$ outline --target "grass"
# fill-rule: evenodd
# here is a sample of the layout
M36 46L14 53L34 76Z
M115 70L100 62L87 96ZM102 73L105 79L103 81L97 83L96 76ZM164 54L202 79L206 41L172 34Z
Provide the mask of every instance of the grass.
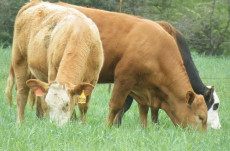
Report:
M30 150L37 151L56 151L63 150L67 151L78 150L83 151L87 150L94 151L126 151L141 150L146 151L150 150L165 151L201 151L210 151L214 150L227 151L230 147L229 143L230 139L230 124L229 120L230 106L230 69L230 58L225 58L201 56L193 53L194 62L197 66L203 80L206 85L214 85L221 102L219 113L222 126L221 130L209 130L205 133L194 131L185 130L180 128L175 128L167 116L162 110L160 113L160 125L155 125L151 124L149 115L149 125L147 129L142 129L139 124L139 116L136 102L133 104L131 108L126 114L123 120L122 126L119 128L108 128L105 123L108 112L108 102L111 94L108 91L108 85L97 85L93 93L93 94L88 112L88 119L85 125L75 122L70 122L62 127L57 126L44 119L40 120L35 117L35 109L30 109L27 105L25 116L25 123L17 125L15 121L16 119L16 110L15 91L13 98L13 105L11 109L6 100L4 91L8 74L11 52L11 48L4 49L0 47L0 150L9 151L17 150L22 151Z

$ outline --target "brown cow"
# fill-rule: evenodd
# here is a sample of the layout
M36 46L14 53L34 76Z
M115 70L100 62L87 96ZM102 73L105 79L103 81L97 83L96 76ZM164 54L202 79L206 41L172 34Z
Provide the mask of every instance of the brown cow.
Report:
M156 22L161 25L169 34L173 36L173 37L176 41L180 51L184 64L186 70L188 74L193 90L198 94L199 94L203 95L208 109L208 117L207 121L208 127L214 128L215 129L219 129L221 126L219 119L218 111L219 105L220 102L216 92L215 93L214 87L204 85L200 77L197 69L193 61L189 48L185 39L183 35L176 29L171 25L169 23L162 21ZM132 103L133 99L129 96L128 96L124 105L124 106L121 111L117 114L116 119L118 124L121 124L121 119L123 115L130 107ZM158 102L153 109L151 109L152 117L152 121L155 123L159 122L158 121L158 110L160 110L156 107L160 106Z
M108 124L112 126L116 114L122 107L127 96L130 95L138 102L139 106L141 122L145 127L147 124L147 116L148 106L152 107L159 102L160 106L169 116L175 125L181 124L185 127L189 124L196 126L202 129L206 129L207 111L203 96L194 93L190 83L179 51L175 41L160 25L154 22L129 15L76 6L64 3L57 3L60 5L66 6L78 9L95 22L100 32L104 50L105 60L99 79L99 83L109 83L114 82L114 87L109 105L110 109L108 119Z
M34 91L37 96L45 96L45 101L48 107L48 114L51 119L61 125L66 122L67 122L73 113L75 104L78 103L80 111L81 117L85 122L86 118L86 113L88 108L90 96L93 89L98 80L99 74L103 64L103 51L99 33L97 28L93 21L77 10L46 2L34 1L23 6L18 13L15 23L12 56L12 66L17 82L17 103L18 107L17 114L17 122L24 120L24 111L27 100L29 89L27 85ZM9 75L8 91L12 86L12 77ZM31 75L41 80L31 79L33 80L28 80L31 76Z

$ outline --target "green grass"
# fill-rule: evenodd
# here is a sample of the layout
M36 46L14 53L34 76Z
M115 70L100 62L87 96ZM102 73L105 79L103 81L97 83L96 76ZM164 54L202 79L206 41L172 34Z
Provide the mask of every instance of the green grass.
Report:
M160 112L160 125L155 125L151 124L149 115L149 125L147 129L142 129L139 124L139 116L136 102L126 114L123 120L122 126L119 128L108 128L105 123L108 112L108 104L110 96L108 92L108 85L97 85L92 97L89 110L88 111L88 119L85 125L74 122L70 122L61 128L44 119L42 120L37 119L35 115L35 109L30 109L27 105L25 116L25 123L17 125L15 121L16 119L16 110L15 91L14 94L13 106L11 109L6 100L4 91L8 74L11 52L11 48L6 49L0 48L0 150L16 150L23 151L27 150L38 151L57 151L61 150L70 151L77 150L82 151L87 150L94 151L106 151L110 150L117 151L131 151L135 150L140 151L151 151L157 150L164 151L214 151L218 150L223 151L227 151L230 147L229 143L230 139L230 124L229 120L230 106L230 58L207 57L193 54L194 61L197 66L203 80L206 85L214 85L221 101L219 113L222 126L221 130L209 130L205 133L196 131L190 131L179 128L175 128L172 123L163 111Z

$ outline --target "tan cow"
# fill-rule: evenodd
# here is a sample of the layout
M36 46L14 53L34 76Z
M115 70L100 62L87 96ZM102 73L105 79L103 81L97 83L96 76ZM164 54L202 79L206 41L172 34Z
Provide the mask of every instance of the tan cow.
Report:
M109 105L110 109L108 117L108 124L112 125L117 112L121 109L127 96L130 95L138 102L140 114L141 122L145 127L147 124L147 115L148 107L159 101L163 110L165 110L175 125L181 124L185 127L189 124L193 125L202 129L206 129L207 117L207 108L203 96L195 94L190 83L179 51L175 41L159 24L148 20L135 17L127 14L117 13L82 7L72 5L64 3L57 3L57 4L74 8L84 13L88 17L92 19L96 24L99 30L103 45L105 60L99 79L99 83L110 83L114 82L114 87Z
M97 28L93 21L77 10L45 2L35 1L27 4L20 9L17 15L15 23L12 56L12 67L15 74L17 86L17 122L24 120L24 111L27 100L29 89L27 85L34 91L37 96L45 96L45 101L48 108L47 113L50 118L61 125L66 122L67 122L73 113L75 105L78 102L82 120L86 120L86 113L88 108L90 96L93 89L98 80L99 74L103 64L103 51L99 33ZM12 77L9 75L8 90L12 87ZM32 76L33 76L40 80L33 79L31 80L27 80Z

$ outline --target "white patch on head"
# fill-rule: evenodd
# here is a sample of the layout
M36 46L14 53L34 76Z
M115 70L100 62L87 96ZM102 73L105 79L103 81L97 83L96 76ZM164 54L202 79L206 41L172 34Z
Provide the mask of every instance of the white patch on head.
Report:
M208 127L215 129L220 129L221 127L220 121L219 118L218 112L220 101L214 89L213 96L214 98L214 102L211 107L208 111L208 117L207 121ZM206 86L209 88L211 88L211 86Z
M49 112L48 114L51 120L57 122L57 124L61 126L62 125L67 122L70 117L70 99L67 92L67 89L63 86L57 83L53 83L55 84L51 84L50 86L47 94L45 100L49 108Z

